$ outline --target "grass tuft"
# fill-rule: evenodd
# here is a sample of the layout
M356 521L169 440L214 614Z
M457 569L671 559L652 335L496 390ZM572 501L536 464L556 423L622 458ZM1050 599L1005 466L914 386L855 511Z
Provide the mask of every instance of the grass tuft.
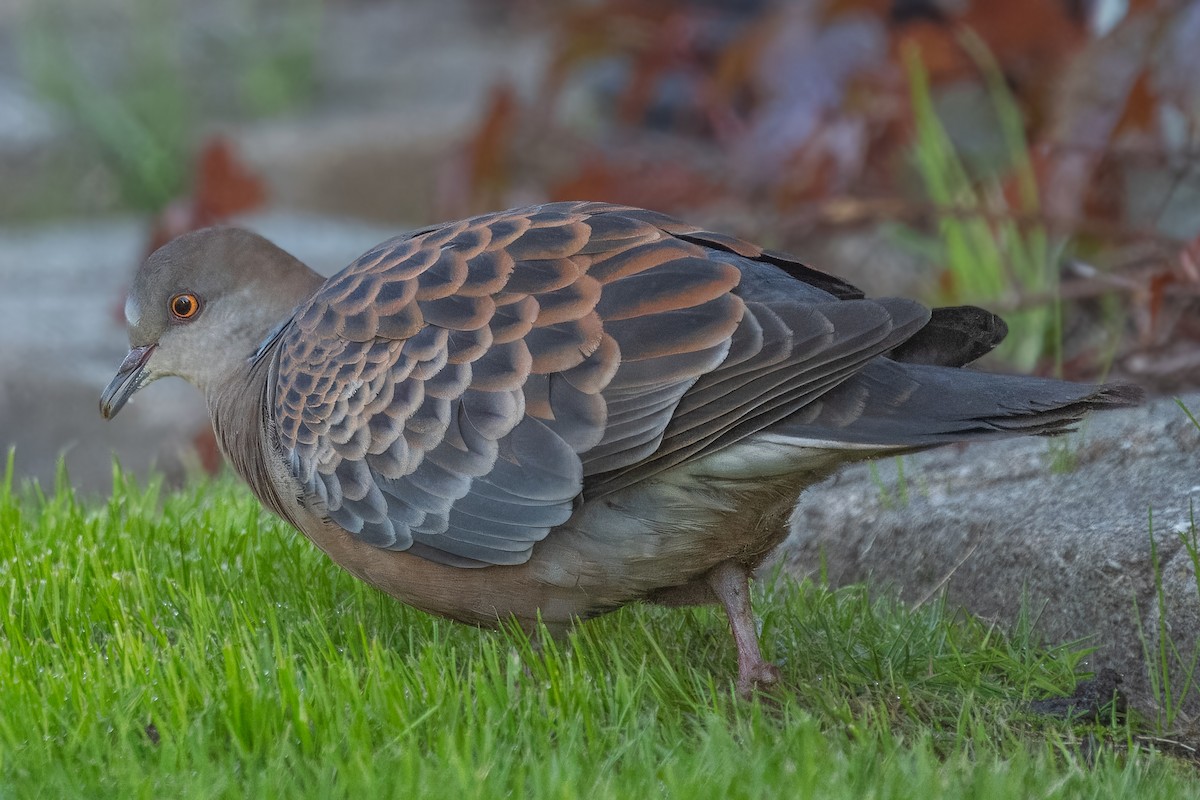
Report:
M158 212L188 189L200 120L224 122L292 114L308 103L316 90L316 61L323 6L318 0L300 0L287 5L287 14L268 0L234 0L221 4L225 15L204 14L211 29L197 34L197 13L180 0L134 0L110 11L97 33L107 46L97 53L87 47L89 29L78 22L89 18L73 0L41 0L23 12L15 49L27 82L73 126L95 162L102 165L122 208ZM216 23L217 17L229 19L224 27Z
M1159 543L1155 536L1152 508L1148 514L1149 544L1151 564L1155 578L1155 623L1152 632L1146 632L1142 610L1134 606L1152 693L1157 700L1155 727L1159 732L1175 730L1186 717L1182 710L1189 698L1200 689L1200 645L1195 645L1190 653L1181 649L1171 629L1171 607L1173 603L1164 586L1163 575L1164 565L1159 552ZM1194 505L1189 502L1189 523L1186 529L1176 533L1181 552L1186 558L1193 576L1200 576L1200 534L1197 529ZM1200 578L1192 581L1200 597Z
M1000 175L986 179L975 177L962 159L938 115L927 74L915 47L904 54L916 130L912 158L930 201L939 209L937 253L944 267L940 304L995 303L1014 306L1031 297L1050 297L1051 301L1006 314L1011 331L995 352L1002 359L1024 373L1033 369L1048 352L1053 357L1056 375L1062 372L1062 321L1058 290L1058 264L1067 242L1060 236L1052 236L1043 224L1023 222L1037 217L1040 211L1037 181L1025 136L1021 111L1004 81L1002 71L980 38L965 31L960 41L978 65L993 106L1007 154L1007 167L1012 177L1012 192L1006 192Z

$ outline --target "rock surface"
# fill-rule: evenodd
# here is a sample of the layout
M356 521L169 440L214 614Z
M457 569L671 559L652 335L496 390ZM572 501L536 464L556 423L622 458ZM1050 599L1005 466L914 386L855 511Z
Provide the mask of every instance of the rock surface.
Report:
M945 449L904 457L902 476L895 459L856 466L805 493L793 518L793 531L778 556L791 575L815 576L823 569L831 586L867 581L881 591L895 591L906 601L923 602L945 590L949 603L1009 627L1026 608L1046 645L1082 640L1097 649L1088 664L1094 670L1116 668L1133 705L1152 714L1159 704L1149 679L1144 653L1158 654L1160 630L1185 664L1196 651L1200 629L1200 596L1193 561L1183 537L1195 542L1194 512L1200 513L1200 433L1172 399L1160 399L1143 408L1095 415L1066 440L1026 439ZM1200 695L1193 686L1183 706L1190 714L1200 713ZM1177 699L1186 679L1177 658L1172 680ZM1195 413L1200 410L1200 393L1180 398ZM1160 615L1155 559L1159 566L1165 615Z

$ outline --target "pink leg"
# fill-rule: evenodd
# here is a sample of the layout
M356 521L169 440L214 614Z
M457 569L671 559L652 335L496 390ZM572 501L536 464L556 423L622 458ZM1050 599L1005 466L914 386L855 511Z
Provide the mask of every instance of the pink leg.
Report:
M749 571L743 566L731 561L720 564L707 575L709 585L727 612L738 653L738 670L737 690L740 696L748 698L759 688L765 688L779 681L779 670L775 665L763 659L759 647L756 625L749 599Z

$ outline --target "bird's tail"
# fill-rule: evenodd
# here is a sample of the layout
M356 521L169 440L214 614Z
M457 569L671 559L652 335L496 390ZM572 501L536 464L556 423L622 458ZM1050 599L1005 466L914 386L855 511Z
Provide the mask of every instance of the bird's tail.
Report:
M881 358L813 404L770 428L772 433L802 439L886 448L922 448L975 439L1064 433L1090 411L1138 405L1145 395L1140 387L1126 384L1083 384L1043 378L992 374L968 369L903 363Z

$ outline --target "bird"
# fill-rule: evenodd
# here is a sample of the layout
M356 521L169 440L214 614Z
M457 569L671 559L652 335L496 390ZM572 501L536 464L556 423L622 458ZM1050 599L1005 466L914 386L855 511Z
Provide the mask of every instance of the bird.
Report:
M639 601L671 606L720 603L726 613L737 651L736 691L746 697L777 682L780 670L763 656L748 593L753 572L785 537L800 492L853 462L975 440L1063 433L1090 411L1138 404L1141 388L985 372L968 366L1002 341L1008 329L1000 317L973 305L932 309L906 298L869 298L857 287L778 252L650 210L579 200L516 208L423 228L384 241L327 280L272 242L236 227L213 227L182 235L151 254L137 271L124 308L131 348L99 400L101 414L111 419L141 387L164 376L180 376L204 393L220 452L261 502L354 576L417 609L484 628L514 621L532 634L562 635L576 623Z

